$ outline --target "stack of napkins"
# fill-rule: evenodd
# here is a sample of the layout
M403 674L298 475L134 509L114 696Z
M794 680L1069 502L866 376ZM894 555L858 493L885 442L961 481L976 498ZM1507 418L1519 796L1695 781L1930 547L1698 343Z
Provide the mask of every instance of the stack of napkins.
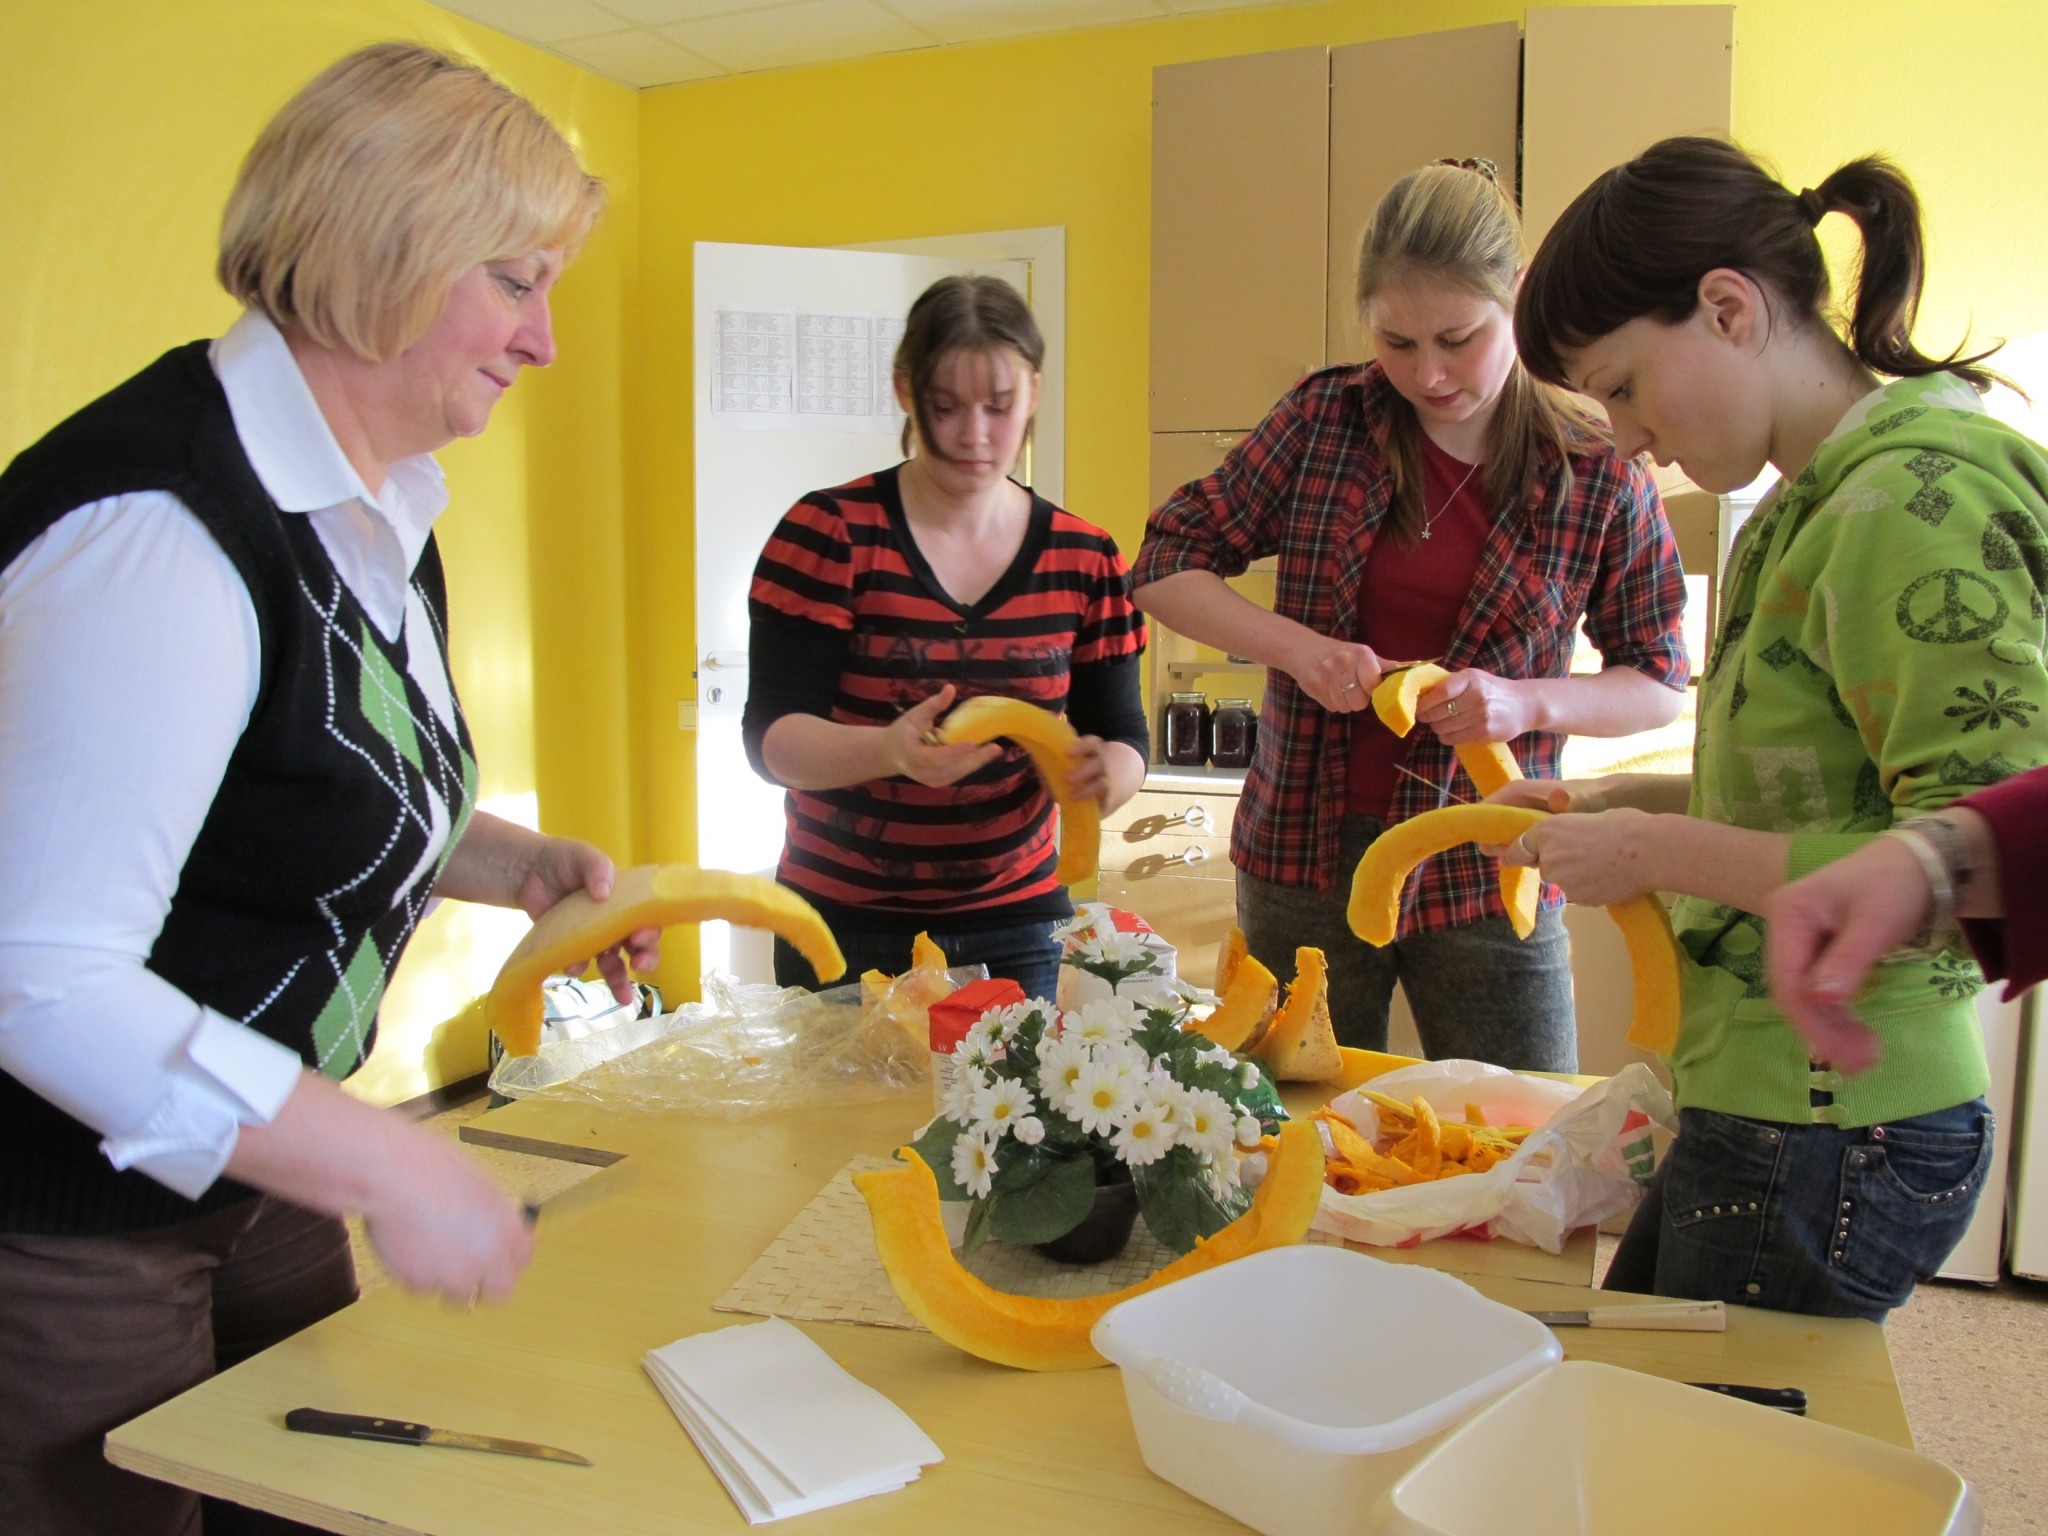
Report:
M749 1523L761 1523L904 1487L920 1476L922 1466L943 1460L941 1450L896 1405L846 1372L804 1333L778 1318L757 1324L734 1326L690 1336L648 1353L643 1365Z

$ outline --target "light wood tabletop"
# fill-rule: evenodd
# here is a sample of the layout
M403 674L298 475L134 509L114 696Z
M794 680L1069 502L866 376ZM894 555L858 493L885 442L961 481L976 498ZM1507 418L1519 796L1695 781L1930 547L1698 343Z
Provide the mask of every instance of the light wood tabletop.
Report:
M476 1536L738 1532L745 1522L641 1367L643 1354L684 1335L746 1321L711 1305L852 1155L888 1152L930 1114L923 1088L864 1105L739 1117L630 1113L533 1099L492 1112L464 1131L470 1139L608 1165L540 1217L538 1256L509 1305L468 1312L387 1289L112 1432L106 1445L116 1465L339 1532ZM808 1532L1065 1531L1078 1521L1124 1533L1241 1531L1244 1527L1151 1474L1142 1464L1115 1369L1043 1374L988 1365L925 1333L838 1324L799 1324L845 1368L905 1409L947 1456L905 1490L804 1516ZM1880 1327L1733 1308L1726 1334L1559 1329L1567 1354L1677 1378L1805 1388L1812 1417L1908 1446L1911 1441ZM286 1432L283 1414L302 1405L552 1444L590 1457L588 1468L452 1450L354 1442ZM1527 1268L1527 1254L1472 1255L1509 1244L1431 1244L1401 1257L1456 1270L1496 1300L1525 1308L1580 1308L1592 1301L1589 1244L1543 1260L1571 1285L1478 1270Z

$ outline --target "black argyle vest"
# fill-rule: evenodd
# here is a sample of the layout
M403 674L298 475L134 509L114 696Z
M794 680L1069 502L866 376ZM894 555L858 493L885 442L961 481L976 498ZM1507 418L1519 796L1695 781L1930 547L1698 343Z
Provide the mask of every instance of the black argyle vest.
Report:
M261 639L260 685L252 713L185 864L147 967L196 1000L296 1050L308 1066L336 1080L350 1075L370 1051L384 989L475 800L475 759L459 711L450 730L407 673L406 645L433 644L446 664L445 593L438 552L430 539L411 579L433 626L386 642L341 579L307 517L282 513L265 492L239 442L225 396L200 341L175 350L57 427L0 474L0 570L69 510L113 495L167 490L194 513L233 563L252 597ZM0 1071L0 1231L99 1234L157 1226L215 1210L253 1193L225 1178L193 1202L135 1171L116 1172L98 1149L99 1135Z

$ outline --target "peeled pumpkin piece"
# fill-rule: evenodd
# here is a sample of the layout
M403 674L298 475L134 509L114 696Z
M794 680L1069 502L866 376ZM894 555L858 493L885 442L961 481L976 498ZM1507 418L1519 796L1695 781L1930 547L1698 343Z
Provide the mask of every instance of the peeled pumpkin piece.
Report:
M1094 877L1098 867L1101 805L1092 797L1072 797L1065 788L1078 735L1063 717L1022 700L994 695L980 695L963 701L952 709L939 729L946 742L984 744L999 736L1011 738L1027 752L1059 809L1061 818L1060 849L1056 879L1069 886Z
M1087 1369L1107 1364L1089 1339L1095 1322L1112 1306L1135 1295L1259 1250L1301 1242L1321 1200L1324 1167L1319 1133L1309 1120L1284 1122L1266 1172L1246 1213L1185 1255L1132 1286L1114 1292L1067 1299L1029 1297L996 1290L962 1268L946 1239L935 1175L912 1148L900 1150L901 1165L856 1173L852 1179L869 1206L877 1249L889 1280L908 1310L934 1334L968 1353L1001 1364L1029 1370Z
M1343 1061L1329 1009L1326 956L1319 948L1301 947L1296 952L1296 978L1289 986L1286 1002L1251 1053L1269 1067L1277 1081L1323 1081L1338 1075Z
M1236 1052L1254 1038L1265 1025L1278 993L1278 982L1272 973L1255 958L1246 955L1238 961L1232 980L1219 1005L1207 1018L1192 1022L1189 1026L1223 1048Z
M640 929L714 920L771 930L796 947L824 982L843 975L846 961L821 915L797 894L764 877L673 864L638 866L618 874L611 897L599 902L583 892L572 893L543 914L505 960L486 999L484 1017L510 1056L528 1056L538 1051L544 1012L543 985L547 977L584 962Z
M1352 931L1368 943L1382 945L1391 942L1398 927L1401 891L1409 874L1421 860L1465 841L1505 845L1548 818L1545 811L1494 804L1453 805L1423 813L1386 831L1370 845L1354 874L1347 915ZM1621 930L1630 955L1634 997L1629 1042L1665 1055L1676 1046L1680 1013L1678 949L1663 902L1652 892L1606 909Z
M942 948L922 930L914 937L911 955L912 970L928 970L943 971L948 969L948 960Z
M1372 704L1379 717L1395 734L1405 737L1414 727L1418 696L1451 674L1435 663L1419 663L1385 677L1372 694ZM1505 743L1473 743L1454 745L1454 751L1481 797L1489 796L1507 784L1523 777L1519 764ZM1541 899L1541 877L1532 866L1503 866L1499 873L1501 894L1507 915L1519 938L1527 939L1533 931Z
M1224 944L1219 951L1214 989L1220 997L1228 993L1238 967L1248 954L1247 940L1240 927L1233 925Z

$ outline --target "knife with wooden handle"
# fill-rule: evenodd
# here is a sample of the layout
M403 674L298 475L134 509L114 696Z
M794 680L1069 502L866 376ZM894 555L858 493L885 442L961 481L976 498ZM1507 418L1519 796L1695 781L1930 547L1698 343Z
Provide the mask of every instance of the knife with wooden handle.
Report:
M353 1439L418 1446L434 1446L502 1454L586 1466L594 1465L585 1457L555 1447L511 1439L438 1429L416 1422L334 1412L302 1406L289 1411L284 1418L287 1430Z
M1727 1325L1726 1306L1720 1301L1673 1301L1631 1305L1610 1305L1570 1311L1530 1310L1525 1314L1550 1326L1576 1326L1677 1331L1725 1332Z

